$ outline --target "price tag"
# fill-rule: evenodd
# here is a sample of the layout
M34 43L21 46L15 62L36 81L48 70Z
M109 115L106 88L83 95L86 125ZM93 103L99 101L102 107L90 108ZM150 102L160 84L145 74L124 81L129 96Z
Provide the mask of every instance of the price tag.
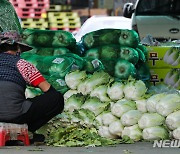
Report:
M62 63L64 60L64 58L56 58L51 62L58 64Z
M65 81L61 79L57 79L56 82L58 82L60 86L66 86L66 82Z
M99 66L99 61L96 59L91 62L94 68L98 68Z

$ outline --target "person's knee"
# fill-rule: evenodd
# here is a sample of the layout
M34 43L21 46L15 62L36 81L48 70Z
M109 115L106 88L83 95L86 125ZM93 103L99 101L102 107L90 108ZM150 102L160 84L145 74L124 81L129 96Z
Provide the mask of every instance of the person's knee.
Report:
M64 107L64 98L62 94L58 92L54 95L55 103L55 108L56 108L58 113L61 113L63 111Z
M57 114L61 113L63 111L64 107L64 98L62 94L56 90L55 89L54 87L53 89L52 85L48 92L51 96L52 100L53 105L54 103L54 108L56 108Z
M61 113L64 109L64 98L62 94L60 92L59 94L58 101L58 105L60 112Z

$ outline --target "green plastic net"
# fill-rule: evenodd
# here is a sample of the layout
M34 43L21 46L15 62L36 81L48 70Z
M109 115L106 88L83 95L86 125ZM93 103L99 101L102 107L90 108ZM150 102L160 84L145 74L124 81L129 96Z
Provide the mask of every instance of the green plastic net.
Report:
M66 31L60 30L55 31L53 30L45 30L29 29L25 29L23 32L23 42L29 45L36 47L51 47L55 48L62 47L71 48L75 46L76 45L76 41L72 33Z
M44 75L54 75L62 78L66 76L65 75L71 71L79 69L79 70L83 70L82 69L84 65L84 59L80 57L77 55L71 53L62 55L50 56L43 56L35 54L33 54L30 52L26 52L21 54L21 58L22 58L28 61L37 67L38 70Z
M124 29L101 29L96 31L95 31L85 34L81 39L82 44L88 49L100 46L101 45L118 44L122 46L126 46L136 48L139 43L139 38L138 33L132 30Z
M62 47L56 48L45 48L37 47L39 48L34 48L31 52L38 55L45 56L52 56L61 55L65 54L70 53L70 50L66 48Z

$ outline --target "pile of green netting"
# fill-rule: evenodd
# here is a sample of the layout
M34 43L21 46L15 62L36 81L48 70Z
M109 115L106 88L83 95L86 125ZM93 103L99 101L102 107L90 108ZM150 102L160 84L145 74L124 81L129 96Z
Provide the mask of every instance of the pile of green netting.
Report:
M103 66L100 60L88 60L88 61L74 53L72 52L74 51L78 48L74 36L69 32L61 30L56 31L50 30L25 29L23 32L23 42L27 44L32 46L33 48L31 51L25 52L21 54L21 57L26 60L35 65L47 80L50 83L59 91L64 94L69 88L67 86L64 80L65 75L70 72L76 70L85 70L88 72L92 73L98 70L101 70L105 68ZM27 89L32 91L32 88Z
M61 91L59 92L64 93L69 89L66 84L64 80L65 75L71 71L75 69L82 69L84 61L81 57L70 52L70 49L74 47L76 45L76 41L73 35L69 32L60 30L56 31L50 30L25 29L22 34L23 38L23 42L34 47L31 51L27 52L21 54L21 57L26 60L35 65L38 69L43 75L50 84L54 86L56 90ZM36 93L36 89L32 90L34 89L30 87L28 87L27 91L31 91L32 95L33 93L35 94L39 92L37 91Z
M134 31L133 30L115 29L102 29L88 33L81 38L81 43L84 47L85 49L84 55L85 59L89 60L90 59L92 60L97 59L101 61L104 67L106 72L107 72L111 75L119 80L126 80L130 76L146 81L150 79L150 76L149 69L146 63L148 54L146 48L139 42L139 38L138 34Z
M56 90L61 91L59 92L64 93L69 89L66 84L64 80L65 75L70 72L77 69L82 70L84 65L84 61L83 58L79 57L79 56L72 53L60 55L52 56L43 56L35 54L29 53L30 52L26 52L22 54L21 53L21 57L36 66L37 68L43 75L47 80L50 83L54 86Z
M32 46L37 47L47 47L52 48L65 47L69 48L70 47L75 46L76 42L76 41L72 34L69 32L61 30L53 31L55 30L45 30L29 29L25 29L23 32L23 42Z

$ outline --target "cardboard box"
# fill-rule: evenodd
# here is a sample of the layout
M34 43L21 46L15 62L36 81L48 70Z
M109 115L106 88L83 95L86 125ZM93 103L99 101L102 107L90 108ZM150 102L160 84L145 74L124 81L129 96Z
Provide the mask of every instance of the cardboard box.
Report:
M150 81L151 85L154 85L155 86L159 84L163 84L162 83L175 88L179 90L180 90L180 69L174 68L169 68L165 69L157 68L158 69L154 68L151 68L150 71L151 77Z
M89 10L90 12L90 16L97 15L109 15L109 13L108 9L89 9L91 10L87 9L75 9L77 10L73 10L73 12L77 12L80 17L83 16L89 16Z
M150 68L180 68L180 47L164 46L149 46L148 48L147 46L148 54L148 64ZM172 60L175 59L173 56L178 58L176 60Z
M113 9L114 5L114 0L98 0L98 6L96 7L101 8Z

